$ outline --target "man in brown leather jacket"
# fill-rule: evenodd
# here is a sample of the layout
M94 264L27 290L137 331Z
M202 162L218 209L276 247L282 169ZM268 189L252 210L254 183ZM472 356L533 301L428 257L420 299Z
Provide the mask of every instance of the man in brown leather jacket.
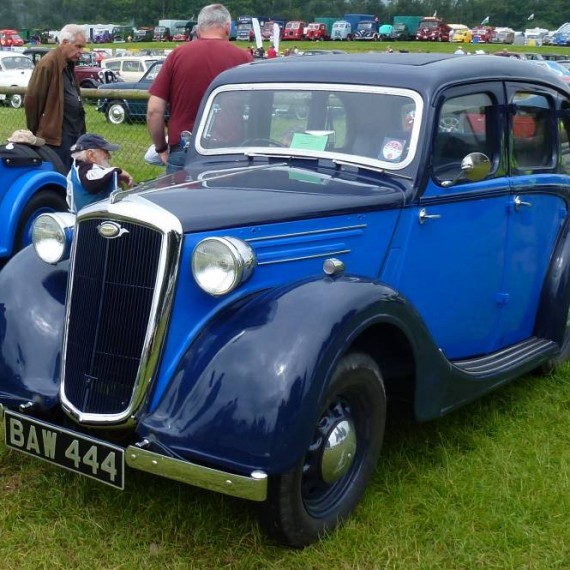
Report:
M36 65L29 82L24 100L27 128L46 142L58 155L68 170L71 166L70 148L82 134L86 133L85 114L80 94L80 87L74 75L74 67L86 42L85 33L79 25L69 24L63 27L59 35L59 46L42 58Z

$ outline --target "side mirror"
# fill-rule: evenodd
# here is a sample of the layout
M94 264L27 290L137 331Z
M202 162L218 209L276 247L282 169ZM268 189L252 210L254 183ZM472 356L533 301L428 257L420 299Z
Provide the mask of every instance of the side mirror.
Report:
M462 159L461 166L461 172L452 180L441 181L441 185L447 188L452 186L462 179L466 179L472 182L480 181L486 178L490 172L491 168L490 160L484 153L474 152L467 155Z

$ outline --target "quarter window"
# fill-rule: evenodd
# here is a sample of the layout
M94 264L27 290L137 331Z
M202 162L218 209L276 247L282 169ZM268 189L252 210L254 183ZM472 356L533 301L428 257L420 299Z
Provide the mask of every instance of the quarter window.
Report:
M511 159L514 170L534 170L554 167L554 147L555 135L554 128L555 122L553 109L548 98L540 94L525 92L517 92L514 96L512 102L514 106L511 127Z

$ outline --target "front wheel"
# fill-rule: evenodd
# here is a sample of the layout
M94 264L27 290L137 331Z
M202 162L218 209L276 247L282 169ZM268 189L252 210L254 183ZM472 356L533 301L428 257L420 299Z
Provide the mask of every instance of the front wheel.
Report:
M127 120L127 111L123 103L119 101L112 101L108 106L106 110L106 117L108 122L117 125L124 124Z
M10 105L11 107L17 109L21 107L23 103L23 96L20 94L14 94L10 96L10 101L9 99Z
M381 374L375 361L366 354L352 353L342 358L338 364L322 402L321 410L305 455L291 470L270 480L268 500L262 511L262 521L268 533L281 543L296 547L307 546L338 526L344 521L357 505L374 471L380 452L383 440L386 411L386 398Z

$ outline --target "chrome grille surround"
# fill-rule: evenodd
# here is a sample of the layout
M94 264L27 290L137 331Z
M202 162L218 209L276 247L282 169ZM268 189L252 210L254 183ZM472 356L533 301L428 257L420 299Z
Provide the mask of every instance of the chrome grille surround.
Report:
M63 409L71 418L81 424L124 427L131 424L144 401L158 370L159 357L165 338L174 295L180 260L183 237L181 225L176 216L137 195L130 195L115 203L101 202L80 211L77 220L75 238L72 249L66 301L66 313L62 352L60 398ZM68 351L70 340L70 326L73 316L71 312L74 305L74 295L81 296L81 290L76 287L77 249L81 239L82 224L92 222L96 220L114 222L132 227L140 227L160 234L160 241L155 280L149 306L149 312L135 375L131 383L130 397L122 409L108 412L104 410L90 411L78 403L76 397L69 397L80 380L68 378ZM122 240L108 240L99 235L102 249L108 247L108 243ZM102 267L99 286L103 289L106 269ZM133 265L136 271L136 260L125 259L124 263ZM93 339L93 358L97 349L97 339ZM85 370L82 377L89 378L90 370ZM139 262L150 261L143 257ZM112 385L107 382L107 390Z

